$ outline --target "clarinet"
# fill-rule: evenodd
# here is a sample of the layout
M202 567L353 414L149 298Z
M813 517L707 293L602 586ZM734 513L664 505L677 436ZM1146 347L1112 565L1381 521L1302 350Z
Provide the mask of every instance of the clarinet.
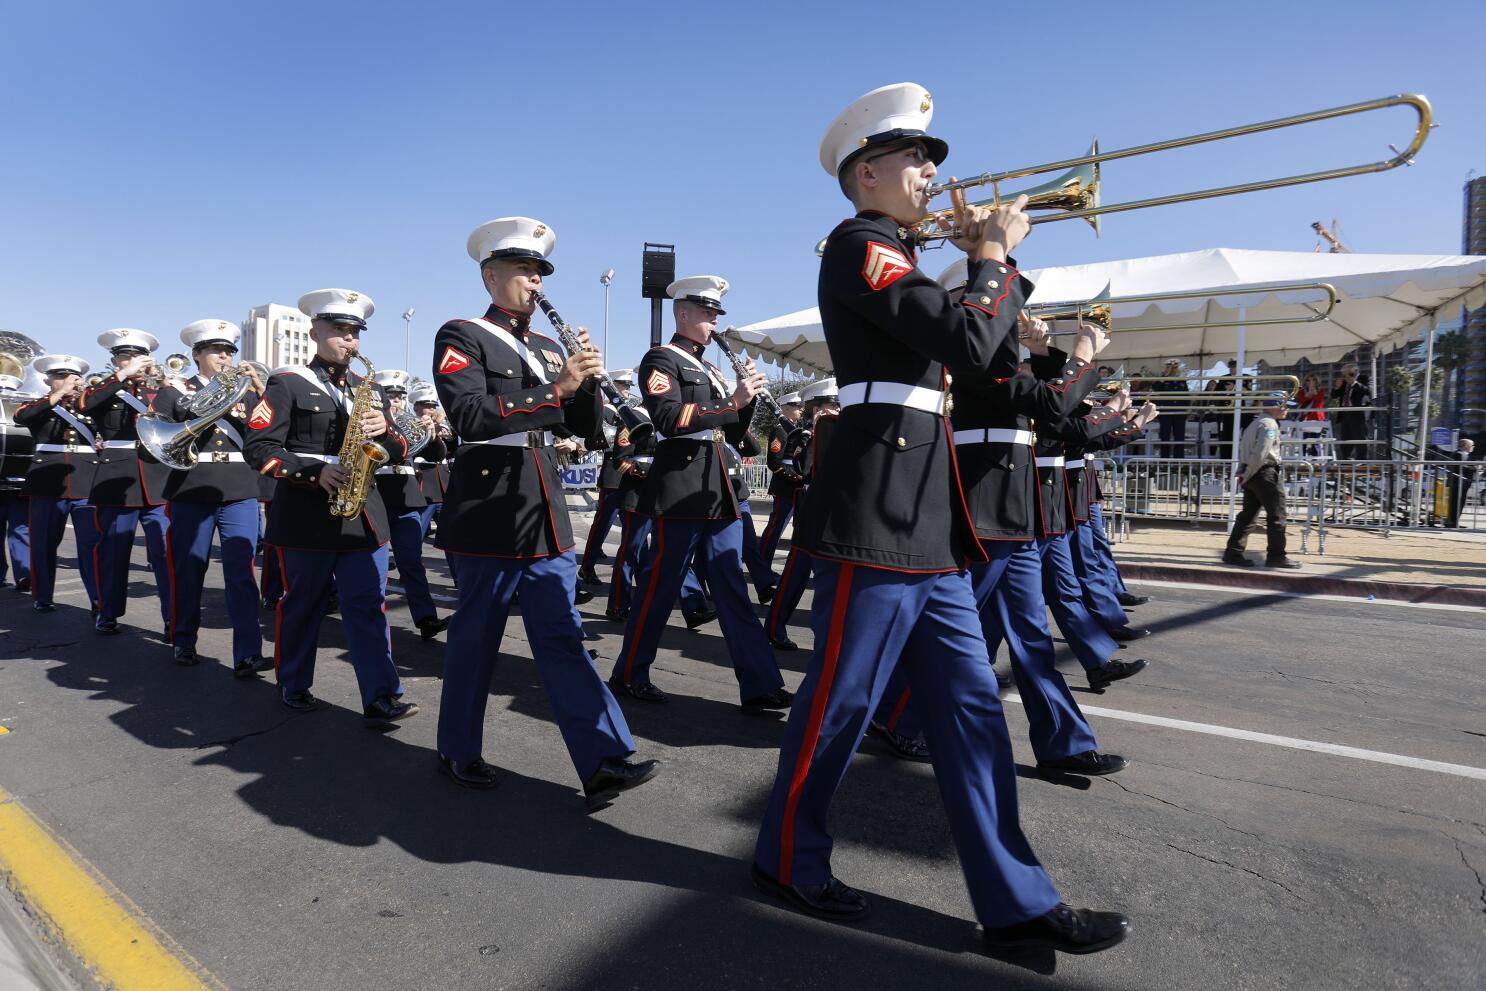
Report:
M630 405L609 378L607 372L601 370L595 377L602 392L628 430L632 439L644 438L653 432L653 424L646 410L641 406ZM582 350L577 336L568 326L541 291L531 291L531 298L542 310L554 328L565 348L572 354Z
M740 381L748 374L746 367L743 362L727 343L725 336L734 328L728 327L720 334L713 333L712 339L729 361ZM784 417L782 409L766 387L756 397L775 420L782 420Z

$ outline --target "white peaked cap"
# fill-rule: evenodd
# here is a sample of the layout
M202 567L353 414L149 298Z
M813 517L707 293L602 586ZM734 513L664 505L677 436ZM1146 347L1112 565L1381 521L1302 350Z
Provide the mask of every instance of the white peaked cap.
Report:
M159 340L152 335L141 330L130 328L115 328L100 334L97 340L100 346L110 351L120 348L134 348L146 352L152 352L159 348Z
M609 372L609 376L612 381L616 383L633 384L634 378L634 374L633 369L627 368L614 370Z
M241 330L239 326L229 321L213 319L204 319L193 322L180 331L180 340L187 346L193 349L199 346L210 343L226 343L237 349L241 336Z
M726 311L721 306L722 297L728 292L729 284L727 280L715 275L704 275L684 278L672 282L667 288L667 295L673 299L684 299L710 308L720 315L725 315Z
M398 369L386 369L377 371L373 377L374 383L386 389L397 390L407 392L410 375L406 371Z
M423 382L412 387L409 392L409 401L415 405L423 403L432 403L436 404L439 402L436 388L432 383Z
M0 374L0 390L7 390L11 391L18 390L22 385L22 379L14 375Z
M467 250L471 258L482 265L489 258L524 257L542 260L542 275L550 275L555 270L549 258L555 246L555 232L543 222L529 217L503 217L486 222L475 229L467 238Z
M838 394L836 379L832 377L813 383L801 390L800 394L803 399L809 400L835 398Z
M801 405L802 401L801 396L799 392L793 392L780 397L778 401L781 406L788 405Z
M38 372L43 375L64 371L73 372L81 376L87 375L90 370L90 363L77 356L61 354L47 354L40 356L33 360L32 367Z
M375 307L371 298L362 293L344 289L332 288L312 291L301 297L298 304L299 310L314 319L323 318L338 322L350 322L364 327L367 319L374 311Z
M925 142L930 158L936 165L942 163L948 154L947 142L926 134L933 115L932 98L925 88L913 83L897 83L875 89L854 101L832 122L821 142L819 156L823 169L832 176L839 176L843 167L859 153L869 148L890 144L909 138L920 138Z

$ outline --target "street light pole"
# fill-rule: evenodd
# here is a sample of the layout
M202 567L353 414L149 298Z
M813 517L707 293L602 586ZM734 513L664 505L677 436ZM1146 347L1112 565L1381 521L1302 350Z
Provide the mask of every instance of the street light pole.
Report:
M604 287L605 296L603 334L603 345L602 350L606 361L609 360L607 335L608 337L610 287L616 272L611 268L600 275L600 282Z
M415 309L410 307L402 315L405 322L405 357L403 369L411 375L410 360L411 324L411 320L415 313Z

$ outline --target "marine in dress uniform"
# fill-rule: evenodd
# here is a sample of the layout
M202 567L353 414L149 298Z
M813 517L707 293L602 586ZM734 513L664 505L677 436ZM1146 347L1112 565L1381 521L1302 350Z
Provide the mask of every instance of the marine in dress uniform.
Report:
M27 429L10 422L8 417L0 417L0 481L0 535L6 544L0 551L0 588L8 585L7 575L13 572L17 593L29 593L31 586L29 555L29 497L24 494L24 483L32 458L32 440ZM0 399L17 406L34 397L20 394L22 379L12 375L0 375Z
M77 409L84 377L90 371L89 363L77 356L49 354L37 357L31 365L44 377L48 395L19 406L14 413L16 424L29 430L33 440L33 453L22 491L29 499L31 590L33 610L42 613L53 613L58 548L69 520L73 523L79 571L93 611L99 600L97 577L97 549L99 538L94 512L88 501L94 469L94 424Z
M449 627L438 734L440 766L458 785L485 789L497 785L496 771L480 754L491 679L513 596L520 595L522 620L558 726L592 809L655 775L657 761L630 762L635 749L624 715L590 661L573 598L576 570L573 535L552 443L552 431L590 437L599 422L601 399L593 378L601 369L599 355L587 349L565 357L558 342L531 329L532 296L555 269L548 259L556 240L551 228L535 219L509 216L482 224L468 237L467 252L477 262L492 303L481 317L448 321L435 337L433 379L460 444L441 515L437 544L457 563L460 596Z
M604 449L598 479L599 494L579 569L579 580L588 584L601 584L593 568L602 555L602 546L619 514L619 490L623 475L619 467L633 452L633 445L627 429L619 422L617 412L606 403L603 410L603 429L589 440L588 447L592 450ZM633 380L633 370L621 369L610 372L610 378L622 395L628 400ZM613 432L613 442L608 441L607 434Z
M402 698L402 686L391 655L385 604L389 527L386 509L375 486L370 487L362 513L347 520L331 512L331 495L343 483L347 470L338 459L362 377L347 368L375 305L365 294L339 288L311 291L299 299L299 309L311 318L311 334L318 351L308 366L287 366L271 374L264 397L250 413L246 456L253 469L277 481L265 531L283 570L285 593L276 610L275 665L282 704L295 711L310 711L326 707L312 692L319 630L334 580L351 660L358 680L364 716L370 725L399 720L417 712L417 705ZM386 395L372 383L374 402L360 423L366 437L382 445L393 462L406 458L406 440L391 419Z
M171 623L171 578L166 547L168 525L164 489L170 470L139 450L136 420L148 410L163 376L149 355L159 347L156 337L132 327L105 331L97 341L112 354L114 373L97 386L84 390L79 409L96 424L97 449L90 501L95 510L100 538L98 550L99 612L94 624L97 632L108 636L119 632L118 620L127 609L130 562L137 528L144 527L148 563L154 573L164 629L168 640Z
M415 460L409 459L399 463L389 463L376 468L376 485L385 505L391 530L391 548L412 619L423 640L430 641L446 628L447 620L439 617L432 598L422 557L423 539L427 529L428 503L419 478L419 469ZM407 402L409 375L404 369L378 370L375 380L389 399L389 409L394 416L400 414ZM447 454L447 446L429 415L423 425L430 435L428 441L415 455L435 464L443 461Z
M754 413L754 397L762 387L763 377L753 373L730 392L720 372L703 357L729 284L715 275L678 279L668 287L678 328L670 343L650 349L636 372L646 408L660 436L639 505L639 513L654 520L653 551L637 579L638 604L629 616L623 645L609 683L634 699L663 703L668 697L650 679L650 668L694 554L705 567L745 709L785 709L792 703L742 579L743 521L737 492L728 471L727 443L741 443Z
M451 454L455 446L455 439L438 399L436 388L432 383L423 382L410 388L409 397L415 413L432 421L437 437L444 444L443 455L438 461L429 459L427 449L414 454L413 462L426 506L420 513L422 539L426 541L430 531L438 517L447 486Z
M171 640L176 664L187 666L198 664L196 649L201 618L201 600L214 534L219 540L226 607L233 631L232 662L236 678L253 677L266 668L258 616L259 590L252 570L259 534L258 474L248 465L243 454L248 412L260 402L264 385L255 376L245 397L196 441L199 460L188 470L172 471L163 487L169 516L168 555L172 577ZM181 423L199 417L188 404L229 367L238 349L241 329L231 321L207 319L190 323L179 335L196 362L197 372L176 386L167 384L155 397L153 408L158 415Z
M821 319L835 369L842 411L829 451L812 483L796 535L815 559L816 585L812 622L816 645L781 747L780 764L756 845L754 883L807 912L844 920L863 915L867 900L832 875L827 817L830 801L897 666L906 665L975 911L991 944L1044 946L1093 953L1121 940L1127 929L1125 917L1064 906L1019 826L1011 745L965 565L985 558L966 505L944 404L948 367L960 374L984 374L1015 323L1025 290L1007 255L1028 229L1021 201L995 210L956 206L959 245L969 254L966 293L957 299L917 267L914 224L928 213L925 189L948 152L946 143L925 133L933 103L923 88L907 83L880 88L859 99L832 124L821 146L821 162L860 211L831 232L822 257L819 287Z
M773 427L770 435L766 461L771 474L768 492L774 502L760 542L760 551L765 562L771 567L782 532L794 514L796 497L803 485L803 475L787 448L792 433L799 428L802 412L802 397L798 391L781 397L778 402L784 417Z
M1116 642L1127 643L1150 635L1150 630L1132 626L1124 609L1128 600L1108 548L1107 538L1102 531L1102 512L1099 508L1098 461L1097 451L1111 450L1139 439L1144 429L1133 424L1136 415L1155 417L1156 406L1145 403L1150 412L1125 409L1126 426L1084 442L1073 441L1066 444L1065 463L1072 510L1072 528L1069 541L1069 551L1088 611L1097 618ZM1101 555L1096 546L1101 536L1105 543L1106 553Z

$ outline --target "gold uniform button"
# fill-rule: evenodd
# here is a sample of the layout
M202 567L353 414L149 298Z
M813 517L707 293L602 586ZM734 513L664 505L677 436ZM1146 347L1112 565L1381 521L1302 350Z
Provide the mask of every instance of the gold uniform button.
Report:
M987 283L991 289L999 288L999 284L996 281L992 280Z
M693 456L691 455L687 455L685 459L685 460L689 462L693 460Z
M1004 267L998 267L998 273L1002 274L1006 274L1008 270Z
M486 469L481 469L482 476L488 476L490 472L488 468Z
M1015 470L1016 467L1014 463L1008 463L1007 468L1008 466L1008 470Z
M548 392L545 396L546 399L550 400L554 398L553 394Z
M514 408L514 404L508 401L506 405L508 409L512 409Z
M525 401L529 404L533 402L534 401L532 397L526 397Z
M906 446L906 442L905 438L899 437L897 440L897 445L901 448Z
M983 304L990 304L991 302L990 298L987 296L980 297L980 302Z
M514 369L506 369L506 375L510 375L514 374Z

